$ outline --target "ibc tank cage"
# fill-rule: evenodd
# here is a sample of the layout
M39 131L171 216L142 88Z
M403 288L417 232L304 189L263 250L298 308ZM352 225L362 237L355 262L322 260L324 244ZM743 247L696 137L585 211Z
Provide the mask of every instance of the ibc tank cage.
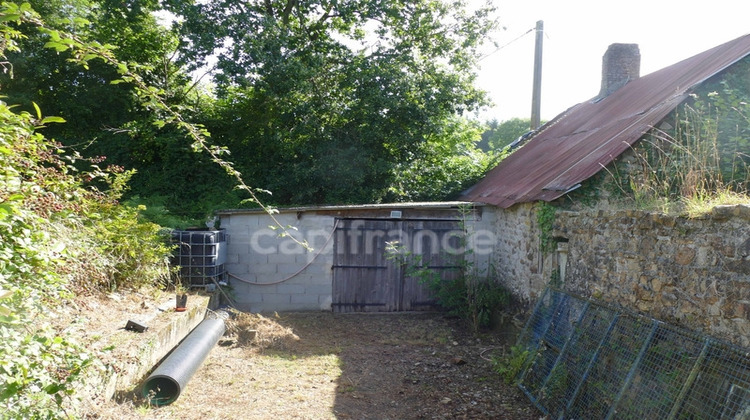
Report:
M194 287L201 287L226 281L227 274L225 270L226 254L226 243L227 235L224 229L193 228L195 229L177 230L172 231L172 241L176 246L171 260L171 264L178 267L178 274L185 286Z

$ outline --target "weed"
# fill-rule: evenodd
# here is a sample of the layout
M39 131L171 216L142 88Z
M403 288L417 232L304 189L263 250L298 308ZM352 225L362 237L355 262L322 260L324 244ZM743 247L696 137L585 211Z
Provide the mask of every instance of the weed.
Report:
M500 376L506 384L511 385L517 381L519 375L530 358L530 351L521 345L515 345L510 348L510 354L495 358L492 359L493 370L500 375Z
M553 225L555 217L556 208L553 206L545 202L540 202L537 206L537 220L540 232L539 237L540 245L539 243L541 253L549 253L555 250L555 242L552 236Z
M472 250L467 245L472 234L466 221L472 211L472 207L460 207L461 217L460 225L463 233L461 248L465 250L456 263L459 272L456 277L445 279L436 271L426 266L421 255L415 254L405 249L398 241L386 242L386 252L387 258L398 261L404 268L407 276L415 278L422 284L426 285L434 295L439 305L450 314L469 321L473 332L477 333L480 329L490 326L493 314L499 309L510 302L510 293L496 279L496 274L490 266L485 275L481 275L470 260Z

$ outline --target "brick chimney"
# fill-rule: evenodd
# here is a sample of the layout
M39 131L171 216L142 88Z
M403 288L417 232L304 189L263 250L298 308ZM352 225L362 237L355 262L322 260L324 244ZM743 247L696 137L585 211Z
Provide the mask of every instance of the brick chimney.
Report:
M601 90L598 96L601 100L629 82L640 77L640 54L638 44L624 44L616 43L610 45L603 57Z

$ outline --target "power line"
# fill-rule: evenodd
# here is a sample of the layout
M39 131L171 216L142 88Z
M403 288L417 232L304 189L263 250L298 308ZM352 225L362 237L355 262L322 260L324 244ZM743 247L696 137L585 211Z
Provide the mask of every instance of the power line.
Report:
M491 52L479 58L480 62L486 58L496 53L514 43L535 30L535 28L530 28L529 30L512 40L503 45L500 46Z

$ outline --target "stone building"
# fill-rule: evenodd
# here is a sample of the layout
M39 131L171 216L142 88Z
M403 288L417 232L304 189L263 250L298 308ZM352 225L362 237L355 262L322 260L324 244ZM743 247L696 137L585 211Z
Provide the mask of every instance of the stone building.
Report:
M597 185L590 180L622 160L627 161L632 150L647 133L666 124L671 113L698 89L740 63L750 54L750 34L728 42L645 76L638 75L640 58L636 44L613 44L604 55L601 92L590 100L573 106L541 127L476 185L466 191L460 199L494 208L498 241L492 264L501 268L499 277L519 299L532 303L551 282L585 297L593 297L670 322L715 335L746 346L750 344L750 205L716 207L710 214L697 218L682 217L631 210L607 210L607 206L568 206L576 198L582 185ZM553 217L543 217L542 211L550 212L545 202L553 204Z

